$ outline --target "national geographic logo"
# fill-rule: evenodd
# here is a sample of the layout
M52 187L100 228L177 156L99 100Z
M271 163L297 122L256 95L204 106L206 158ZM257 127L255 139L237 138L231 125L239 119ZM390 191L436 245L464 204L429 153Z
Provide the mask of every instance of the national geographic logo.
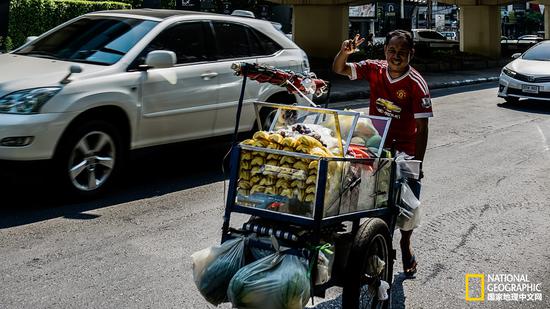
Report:
M484 274L465 274L465 301L485 301L485 293Z
M473 302L492 301L521 302L525 301L530 302L542 301L543 294L542 291L542 283L534 283L530 281L527 274L465 274L465 300Z

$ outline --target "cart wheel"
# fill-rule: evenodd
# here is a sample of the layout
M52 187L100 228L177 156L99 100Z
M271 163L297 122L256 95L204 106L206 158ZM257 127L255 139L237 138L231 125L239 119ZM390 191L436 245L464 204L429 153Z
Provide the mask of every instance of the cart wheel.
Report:
M361 225L355 237L349 256L347 265L345 270L346 278L343 288L342 301L342 308L389 308L391 302L391 298L384 301L380 301L377 296L378 288L374 286L381 280L385 280L391 287L391 283L393 272L393 261L390 256L391 248L391 237L387 225L383 220L376 218L370 218ZM380 259L385 265L378 274L368 262L373 259Z

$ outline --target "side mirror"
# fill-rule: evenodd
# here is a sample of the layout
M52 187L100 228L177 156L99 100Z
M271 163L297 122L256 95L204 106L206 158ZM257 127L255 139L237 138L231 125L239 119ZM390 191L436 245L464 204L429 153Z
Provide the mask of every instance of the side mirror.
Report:
M511 57L512 59L516 59L520 57L521 55L521 53L514 53Z
M176 63L176 55L173 51L163 50L156 50L148 53L144 64L150 68L168 68L174 66Z
M26 42L24 43L28 43L36 39L37 38L39 37L37 36L29 36L26 38Z

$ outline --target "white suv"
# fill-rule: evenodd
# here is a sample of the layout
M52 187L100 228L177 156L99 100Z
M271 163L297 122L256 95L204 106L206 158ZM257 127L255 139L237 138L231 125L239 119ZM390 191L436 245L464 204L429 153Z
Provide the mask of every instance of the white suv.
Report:
M52 160L54 170L70 191L82 195L94 195L104 190L112 181L129 150L151 146L229 134L233 132L242 78L235 75L230 65L235 62L258 63L301 72L310 70L306 54L268 21L240 17L193 12L143 9L137 10L96 12L80 16L49 31L12 52L0 56L0 161ZM304 103L298 96L288 94L283 87L247 81L240 130L252 130L256 116L252 104L254 100L287 103Z

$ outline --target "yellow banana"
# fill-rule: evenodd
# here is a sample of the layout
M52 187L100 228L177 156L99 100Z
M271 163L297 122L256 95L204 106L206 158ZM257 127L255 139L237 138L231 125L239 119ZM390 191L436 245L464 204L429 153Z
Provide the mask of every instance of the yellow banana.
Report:
M317 176L315 175L311 175L309 176L308 176L306 180L306 184L315 184L316 180L317 180Z
M318 160L313 160L309 163L308 168L310 170L315 170L315 172L318 168Z
M293 164L293 168L305 171L309 170L308 169L308 165L305 163L301 161L298 161Z
M292 147L294 145L295 139L291 137L285 137L281 142L282 145L286 147Z
M264 193L269 194L277 194L277 191L275 187L271 186L267 187L266 186Z
M262 140L269 141L269 133L268 133L265 131L258 131L254 133L253 138L254 140L259 141L257 140Z
M265 186L255 185L250 189L250 193L252 194L257 192L262 193L266 190Z
M291 164L294 164L296 161L296 159L292 157L288 156L282 156L280 160L280 163L281 165L287 163L287 162Z
M263 165L265 163L265 159L264 158L260 156L257 156L252 159L250 165L252 166L256 166L254 165L258 166Z
M243 180L249 180L250 178L250 172L246 170L241 170L239 173L239 178Z
M251 152L245 151L244 150L241 154L241 160L250 160L252 157Z
M244 180L240 180L238 183L238 187L244 189L248 190L249 189L251 188L251 185L249 181Z
M283 136L277 133L273 133L269 135L269 140L272 142L279 144L281 144L283 139Z
M300 189L303 189L304 187L304 182L301 180L294 180L293 182L292 180L291 187L295 188L296 187Z

